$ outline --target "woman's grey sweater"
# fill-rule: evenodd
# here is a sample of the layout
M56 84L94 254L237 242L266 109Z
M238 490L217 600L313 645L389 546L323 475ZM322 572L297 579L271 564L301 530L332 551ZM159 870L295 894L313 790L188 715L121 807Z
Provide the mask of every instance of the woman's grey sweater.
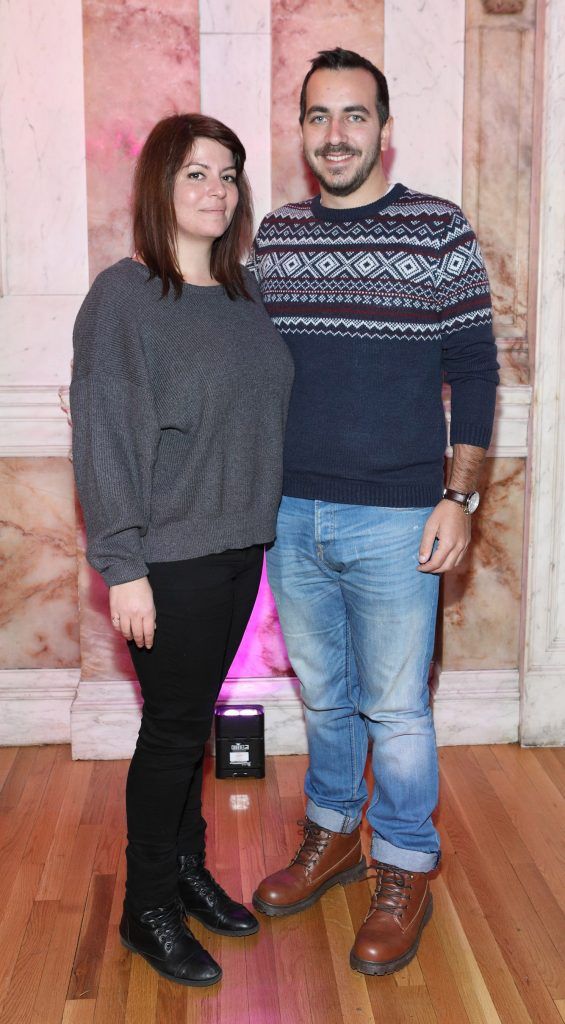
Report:
M252 276L246 271L247 286L255 301L229 299L222 286L200 287L185 284L180 299L161 297L161 280L151 279L145 266L126 257L97 277L79 312L75 326L71 404L75 477L86 523L88 560L110 586L146 576L149 562L180 560L271 541L281 492L283 436L293 372L292 357L267 315Z

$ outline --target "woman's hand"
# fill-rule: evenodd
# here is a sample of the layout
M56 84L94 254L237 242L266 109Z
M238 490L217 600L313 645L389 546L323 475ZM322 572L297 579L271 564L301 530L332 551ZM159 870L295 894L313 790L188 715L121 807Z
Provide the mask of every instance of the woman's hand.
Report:
M109 597L111 618L114 629L122 634L126 640L134 640L139 649L144 646L149 650L153 645L154 635L156 627L156 614L152 590L147 577L142 578L122 584L111 586Z

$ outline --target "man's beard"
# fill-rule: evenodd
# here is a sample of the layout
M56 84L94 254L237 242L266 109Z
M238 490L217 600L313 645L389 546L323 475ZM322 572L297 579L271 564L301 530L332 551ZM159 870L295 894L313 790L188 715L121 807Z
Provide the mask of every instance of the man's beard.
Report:
M321 174L319 169L304 150L304 157L310 169L327 193L336 196L346 196L351 194L361 187L369 176L380 156L381 150L380 134L374 147L367 155L351 179L341 182L326 178ZM314 151L314 157L324 157L328 155L340 155L349 154L357 156L361 155L360 151L344 145L333 146L327 145Z

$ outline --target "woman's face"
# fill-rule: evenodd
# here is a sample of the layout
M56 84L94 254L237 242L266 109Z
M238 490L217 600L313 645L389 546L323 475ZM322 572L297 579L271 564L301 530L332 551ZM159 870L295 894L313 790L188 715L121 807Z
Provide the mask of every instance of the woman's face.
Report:
M226 231L233 217L238 201L238 190L233 155L231 151L216 141L206 138L198 138L178 173L175 180L173 197L179 240L216 239Z

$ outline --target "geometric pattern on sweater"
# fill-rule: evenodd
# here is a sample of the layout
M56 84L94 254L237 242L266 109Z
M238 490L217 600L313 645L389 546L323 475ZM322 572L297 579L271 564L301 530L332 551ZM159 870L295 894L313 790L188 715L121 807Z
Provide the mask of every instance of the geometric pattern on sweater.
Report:
M405 189L401 197L376 214L358 220L337 222L316 218L312 200L288 204L266 217L259 230L248 264L260 283L263 299L276 325L283 334L314 333L318 335L374 337L384 342L392 340L432 340L473 327L490 327L491 317L489 287L481 251L475 236L461 210L453 203Z

